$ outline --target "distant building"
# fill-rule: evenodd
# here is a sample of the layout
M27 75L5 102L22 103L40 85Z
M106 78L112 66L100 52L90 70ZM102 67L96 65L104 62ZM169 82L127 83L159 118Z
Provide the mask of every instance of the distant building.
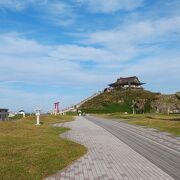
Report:
M3 121L8 120L8 114L9 116L8 109L0 109L0 121Z
M24 110L20 110L18 113L19 114L23 114L21 115L25 114L25 111Z
M144 83L140 82L138 78L139 77L134 76L133 77L129 77L123 78L122 77L118 79L116 79L118 80L114 83L108 85L113 88L117 88L119 87L124 89L129 88L142 88L142 85L146 83Z
M24 118L25 116L25 111L23 110L21 110L17 113L23 115Z

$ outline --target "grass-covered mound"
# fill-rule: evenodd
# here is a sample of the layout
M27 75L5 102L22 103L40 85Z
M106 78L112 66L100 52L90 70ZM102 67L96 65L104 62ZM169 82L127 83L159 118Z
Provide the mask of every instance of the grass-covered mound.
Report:
M68 128L63 128L53 127L49 125L58 122L64 122L72 120L72 116L41 116L42 125L38 126L35 125L36 122L35 117L29 117L19 120L14 121L0 122L0 179L13 180L19 179L24 180L39 180L47 176L55 173L59 170L65 167L78 158L83 155L86 151L85 147L76 143L60 138L58 135L68 130Z
M125 112L132 113L132 109L133 101L135 101L141 103L142 100L143 104L143 111L144 113L152 111L151 110L151 102L157 100L160 95L159 93L152 93L152 92L141 89L132 89L128 90L114 90L111 92L106 92L102 93L98 96L97 96L83 104L80 108L83 112L90 113L106 113L121 112Z

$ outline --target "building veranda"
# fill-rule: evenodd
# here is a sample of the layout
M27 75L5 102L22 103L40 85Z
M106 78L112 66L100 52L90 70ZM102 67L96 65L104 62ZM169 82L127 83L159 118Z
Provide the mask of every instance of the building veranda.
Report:
M8 114L8 109L0 109L0 121L3 121L8 120L9 112Z

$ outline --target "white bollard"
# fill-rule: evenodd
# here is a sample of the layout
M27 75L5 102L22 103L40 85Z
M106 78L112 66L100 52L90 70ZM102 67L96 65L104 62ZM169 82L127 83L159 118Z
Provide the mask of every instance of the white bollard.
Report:
M37 116L37 124L35 125L40 125L40 119L38 114Z
M36 110L36 125L40 125L40 110Z

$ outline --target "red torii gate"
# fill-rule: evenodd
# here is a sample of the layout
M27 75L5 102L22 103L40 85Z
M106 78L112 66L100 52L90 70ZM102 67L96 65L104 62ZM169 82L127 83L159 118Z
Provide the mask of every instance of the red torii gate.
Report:
M56 116L59 112L59 102L55 102L54 105L54 112Z

